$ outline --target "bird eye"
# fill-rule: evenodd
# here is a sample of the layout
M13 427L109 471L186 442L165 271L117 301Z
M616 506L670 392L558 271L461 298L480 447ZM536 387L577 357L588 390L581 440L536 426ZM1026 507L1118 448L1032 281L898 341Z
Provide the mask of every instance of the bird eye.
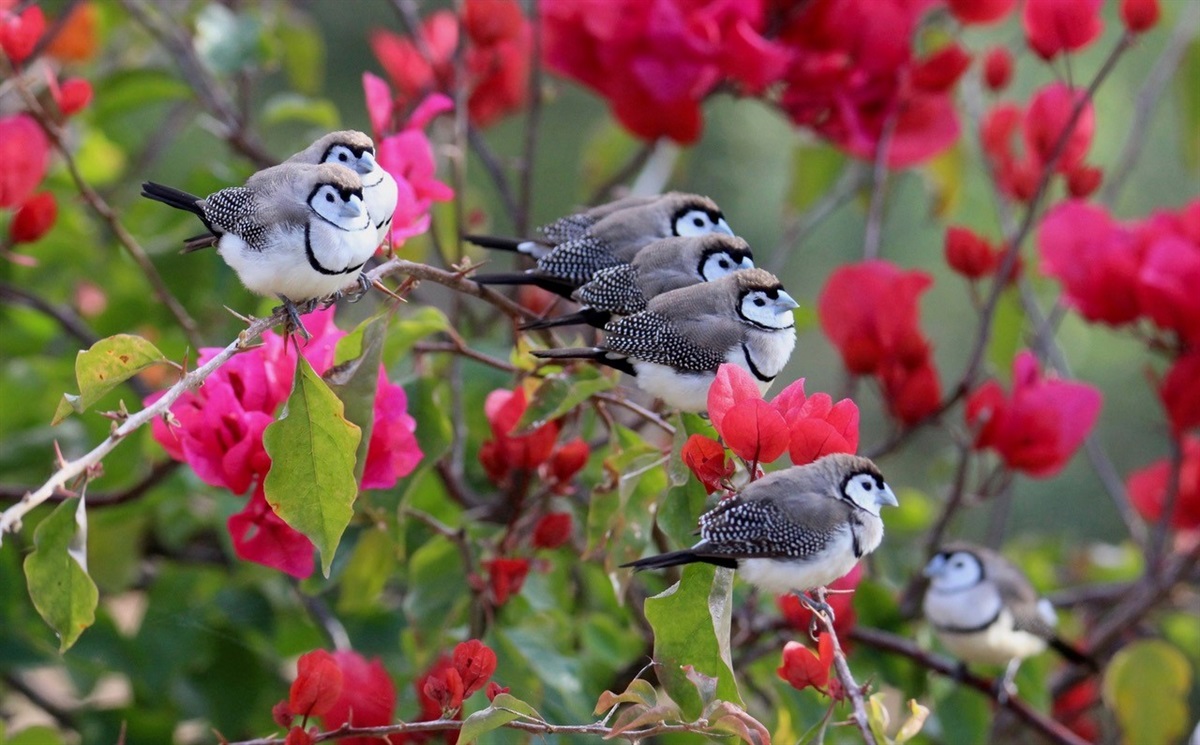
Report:
M866 491L870 491L874 489L874 481L868 478L862 481L863 487Z
M327 192L326 197L326 201L330 203L334 202L335 201L333 195Z
M338 159L343 162L347 161L347 156L345 153L341 153L340 155L339 153Z
M724 269L728 269L731 265L727 259L720 259L719 264L720 268Z
M754 299L754 304L758 307L763 307L765 304L765 300L759 296Z
M704 227L705 224L703 219L698 216L693 218L693 225L697 227Z

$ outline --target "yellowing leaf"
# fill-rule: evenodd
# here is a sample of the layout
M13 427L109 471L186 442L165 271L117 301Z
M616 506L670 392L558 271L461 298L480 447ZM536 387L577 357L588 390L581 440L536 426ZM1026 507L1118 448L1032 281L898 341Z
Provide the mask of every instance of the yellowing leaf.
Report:
M302 356L298 362L293 389L281 418L267 427L263 436L264 445L272 463L264 484L266 501L287 524L311 539L321 553L323 573L328 577L334 554L341 537L353 514L352 506L358 492L355 470L355 453L361 438L360 428L345 419L343 404Z
M475 741L481 736L519 718L541 722L541 717L534 708L527 703L508 694L500 693L495 698L490 706L467 717L459 731L458 742L465 745Z
M73 412L82 413L110 391L143 370L167 359L151 342L137 336L120 334L97 341L89 350L78 352L75 365L76 377L80 390L80 395L65 394L55 413L52 424L58 424Z
M1187 696L1191 686L1192 670L1186 658L1176 647L1162 640L1148 639L1132 643L1116 654L1105 671L1103 686L1103 698L1115 714L1123 736L1122 742L1140 745L1156 745L1179 742L1189 723L1188 716Z
M926 172L933 194L933 215L942 219L953 214L957 209L962 200L965 160L962 148L956 144L929 161L926 167Z

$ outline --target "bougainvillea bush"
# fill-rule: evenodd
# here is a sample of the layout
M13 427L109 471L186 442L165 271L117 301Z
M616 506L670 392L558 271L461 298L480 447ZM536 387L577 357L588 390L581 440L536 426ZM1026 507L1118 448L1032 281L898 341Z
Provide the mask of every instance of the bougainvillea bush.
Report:
M1158 0L480 0L335 3L0 0L0 743L139 743L682 742L1179 743L1193 736L1200 713L1200 5ZM519 331L521 323L569 308L538 288L484 289L472 274L528 265L463 241L464 234L534 236L536 227L587 205L670 190L707 194L796 300L797 352L766 395L741 367L719 369L703 417L666 410L616 373L582 365L539 364L531 350L592 343L592 330ZM145 179L208 195L283 159L326 132L349 127L370 133L399 193L389 237L366 269L377 289L305 316L309 338L288 337L271 301L249 295L215 253L178 253L198 225L137 196ZM845 451L873 457L899 496L880 549L829 588L827 615L791 596L767 597L712 565L635 575L620 564L692 544L699 515L763 474ZM997 685L1000 668L958 664L921 622L922 566L947 541L970 540L1001 550L1059 610L1058 632L1096 663L1073 667L1048 652L1023 662L1011 691Z

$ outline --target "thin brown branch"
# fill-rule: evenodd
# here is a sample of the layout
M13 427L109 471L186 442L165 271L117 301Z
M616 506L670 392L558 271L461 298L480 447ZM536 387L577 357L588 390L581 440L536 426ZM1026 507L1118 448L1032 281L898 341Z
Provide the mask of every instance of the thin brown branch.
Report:
M87 498L87 506L89 510L120 505L137 500L166 479L177 470L181 463L174 460L163 460L153 465L148 473L139 481L127 488L116 492L101 492L89 491ZM0 501L15 502L23 498L31 489L26 487L1 486L0 491ZM78 495L58 492L47 499L47 502L56 503L79 496Z
M629 160L619 168L606 180L601 183L592 193L588 200L588 204L595 204L613 199L613 193L617 187L623 184L640 171L654 152L654 142L648 142L642 144Z
M878 745L870 726L862 689L854 679L839 640L830 615L825 613L814 613L814 616L825 629L825 633L829 636L832 642L834 659L834 666L843 690L850 700L852 708L854 722L867 745Z
M29 290L7 282L0 281L0 302L27 307L37 311L53 319L64 331L77 340L85 347L90 347L101 339L70 306L55 305Z
M506 372L515 373L522 372L519 368L504 361L477 351L457 342L419 342L413 346L413 351L417 353L443 353L456 354L479 362L486 365Z
M489 145L476 128L468 124L468 140L472 150L478 157L481 164L494 185L507 213L515 226L515 234L522 237L525 233L525 227L519 224L520 208L503 167Z
M530 72L528 86L529 102L527 110L522 156L519 171L520 175L518 205L515 217L516 234L520 236L527 235L530 228L533 188L534 160L538 138L543 101L542 88L543 79L542 56L542 38L538 2L529 2L530 20L532 31L532 46Z
M636 414L645 420L673 436L676 428L651 411L642 406L623 397L607 393L597 393L592 397L626 409Z
M536 314L501 294L469 279L466 275L467 271L450 271L402 259L391 259L378 267L369 274L372 279L377 279L394 274L403 274L419 280L428 280L448 287L461 293L477 297L493 305L511 317L528 320L539 318Z
M1012 712L1032 729L1059 745L1090 745L1063 725L1039 713L1021 698L1011 695L1001 700L994 682L966 671L959 662L932 654L921 648L914 641L880 630L857 625L851 632L851 638L870 647L906 657L928 670L953 679L983 694L1000 706Z
M877 259L880 254L882 238L882 229L888 172L887 165L887 157L899 112L896 106L885 119L876 150L872 173L872 187L864 233L863 260Z
M49 716L63 729L74 731L78 731L78 724L75 720L73 712L59 706L35 687L28 683L18 674L14 672L5 672L0 679L4 684L18 693L39 709Z

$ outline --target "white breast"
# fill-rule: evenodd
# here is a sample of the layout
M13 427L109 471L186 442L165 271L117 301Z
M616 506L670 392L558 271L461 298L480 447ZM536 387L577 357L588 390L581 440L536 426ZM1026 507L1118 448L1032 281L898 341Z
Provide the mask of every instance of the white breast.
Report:
M773 594L784 594L799 591L804 591L826 586L850 572L858 561L853 552L850 532L848 525L819 553L804 560L762 559L739 559L738 573L745 580Z
M670 367L655 363L633 360L632 364L637 374L637 384L640 389L664 401L668 406L689 412L702 412L706 410L708 390L715 379L715 373L689 374L682 374Z
M978 632L958 633L935 629L938 638L948 651L967 662L1002 665L1014 659L1022 659L1043 652L1047 645L1045 640L1026 631L1014 629L1012 614L1006 609L1001 612L995 623Z
M729 361L753 372L751 365L763 375L773 380L767 381L757 380L761 391L765 394L789 360L795 347L796 336L794 327L768 332L757 330L750 332L746 345L749 355L749 360L740 348L730 351Z
M394 178L378 165L375 170L363 177L364 186L364 203L373 226L377 226L375 230L376 238L375 243L376 247L385 240L390 229L392 217L397 206L398 194L398 186Z
M219 240L218 250L223 259L233 268L244 285L253 292L270 297L285 297L296 302L328 296L355 282L361 270L335 274L325 274L313 269L306 254L304 226L289 225L285 227L272 227L262 251L250 249L239 237L227 234ZM342 231L319 219L314 219L309 237L314 256L321 266L336 271L363 264L374 252L374 231L370 229L355 231Z

